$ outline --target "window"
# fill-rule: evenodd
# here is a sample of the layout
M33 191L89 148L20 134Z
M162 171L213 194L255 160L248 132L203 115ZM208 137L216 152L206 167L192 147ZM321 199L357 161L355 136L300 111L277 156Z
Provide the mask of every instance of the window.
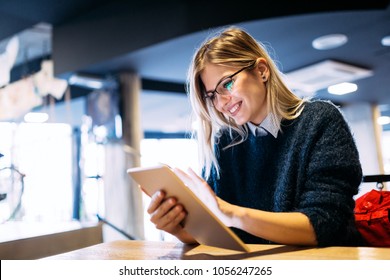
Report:
M19 124L11 123L0 123L0 151L5 155L0 160L1 167L9 166L13 166L22 173L25 174L24 181L24 192L20 211L16 214L15 219L26 221L70 221L72 217L73 194L72 185L72 131L70 126L65 124L31 124L23 123Z
M382 134L382 147L383 155L384 169L384 173L386 174L390 174L390 130L384 130Z
M181 168L185 171L189 167L195 170L198 170L197 147L195 140L191 139L144 139L141 143L141 166L151 166L160 163L168 164L169 166ZM144 210L145 240L167 240L174 239L173 237L163 232L156 229L149 219L149 215L146 211L146 207L148 206L150 199L147 195L143 195L145 208Z

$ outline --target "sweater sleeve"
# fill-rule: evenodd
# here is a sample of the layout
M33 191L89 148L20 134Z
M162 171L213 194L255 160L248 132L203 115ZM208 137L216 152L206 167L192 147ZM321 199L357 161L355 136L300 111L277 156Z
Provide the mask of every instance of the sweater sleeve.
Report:
M357 193L362 177L362 171L358 152L350 128L338 108L328 103L319 103L320 105L310 117L309 126L305 128L312 137L307 137L307 153L306 178L300 201L298 210L308 216L316 233L319 246L338 245L353 245L358 244L359 236L354 224L354 216L353 211L355 202L353 196Z

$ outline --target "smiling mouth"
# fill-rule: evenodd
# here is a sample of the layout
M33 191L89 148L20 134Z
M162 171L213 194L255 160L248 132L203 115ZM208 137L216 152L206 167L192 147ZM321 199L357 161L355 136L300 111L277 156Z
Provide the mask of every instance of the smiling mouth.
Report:
M228 110L232 116L233 115L239 110L239 109L241 105L241 101L240 103L238 103Z

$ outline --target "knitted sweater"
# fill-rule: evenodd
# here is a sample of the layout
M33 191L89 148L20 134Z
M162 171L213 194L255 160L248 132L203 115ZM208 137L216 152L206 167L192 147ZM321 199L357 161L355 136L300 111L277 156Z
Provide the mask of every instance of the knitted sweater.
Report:
M282 120L282 130L276 139L271 135L260 137L254 137L251 132L243 143L224 150L222 149L232 141L228 132L223 133L216 148L218 160L220 167L220 178L218 179L213 169L208 182L219 197L233 204L245 207L275 212L301 212L308 217L314 229L319 246L354 246L363 244L360 235L355 227L353 210L355 202L353 196L357 193L362 177L362 172L357 149L349 127L338 108L328 101L307 101L300 117L291 121ZM272 243L240 230L232 228L245 243Z

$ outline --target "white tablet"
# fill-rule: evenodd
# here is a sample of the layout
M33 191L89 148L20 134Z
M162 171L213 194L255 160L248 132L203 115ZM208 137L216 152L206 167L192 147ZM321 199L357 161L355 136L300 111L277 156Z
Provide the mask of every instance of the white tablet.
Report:
M149 167L139 167L127 169L127 172L140 186L145 193L150 196L159 190L164 191L168 197L175 197L179 203L183 205L187 213L187 216L184 221L183 226L197 241L200 244L240 251L249 252L249 249L246 245L229 227L225 226L217 216L211 212L208 208L183 182L168 166L164 165Z

